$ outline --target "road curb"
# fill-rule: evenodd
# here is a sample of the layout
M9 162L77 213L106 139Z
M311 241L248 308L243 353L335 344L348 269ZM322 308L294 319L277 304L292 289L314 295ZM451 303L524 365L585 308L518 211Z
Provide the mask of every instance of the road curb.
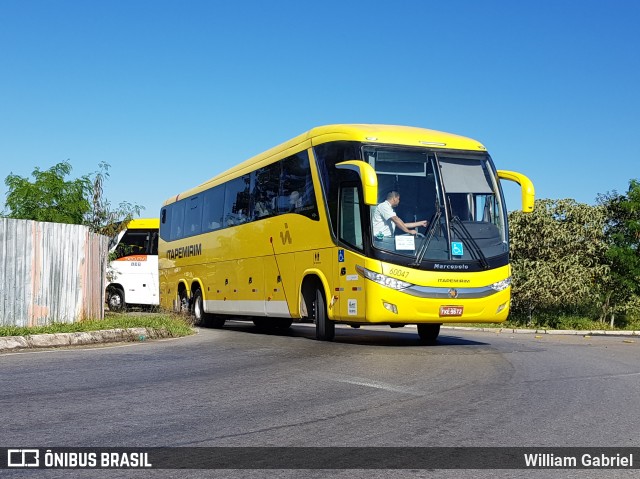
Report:
M149 339L158 339L171 337L170 333L165 329L141 328L135 328L104 330L82 332L66 333L43 334L23 336L0 337L0 352L17 351L15 350L61 347L85 345L119 342L128 342L143 341Z
M166 329L141 328L135 328L103 330L84 332L44 334L21 336L0 337L0 353L24 350L87 345L118 342L131 342L144 341L148 339L160 339L172 337ZM486 332L497 334L571 335L584 336L625 336L640 337L640 331L587 330L558 330L536 329L467 327L459 326L446 326L442 325L441 329L452 330Z

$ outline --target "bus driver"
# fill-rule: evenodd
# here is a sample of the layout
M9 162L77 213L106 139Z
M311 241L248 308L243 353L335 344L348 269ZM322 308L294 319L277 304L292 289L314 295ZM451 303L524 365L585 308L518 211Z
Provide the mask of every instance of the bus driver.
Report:
M377 206L374 211L372 218L372 224L374 237L380 240L386 237L392 237L396 226L407 234L416 235L419 231L410 228L422 227L426 227L428 222L424 220L408 223L403 222L396 214L394 208L400 203L400 194L396 191L390 191L387 196L386 200Z

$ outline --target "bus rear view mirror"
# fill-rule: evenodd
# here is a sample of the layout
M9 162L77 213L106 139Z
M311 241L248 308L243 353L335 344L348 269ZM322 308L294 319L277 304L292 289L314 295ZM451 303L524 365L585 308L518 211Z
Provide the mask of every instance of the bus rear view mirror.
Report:
M522 194L522 211L527 213L532 212L534 208L535 194L533 183L526 176L516 172L505 170L499 170L497 171L499 179L516 182L520 185Z
M361 180L364 198L363 199L366 205L378 205L378 182L376 173L373 167L364 161L358 160L350 160L335 164L336 168L355 171L359 175Z

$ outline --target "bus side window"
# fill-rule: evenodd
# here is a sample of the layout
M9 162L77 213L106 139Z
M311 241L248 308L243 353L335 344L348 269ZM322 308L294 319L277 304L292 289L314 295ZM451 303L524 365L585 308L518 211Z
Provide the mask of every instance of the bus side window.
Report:
M346 243L360 250L363 250L363 245L362 228L360 212L361 208L360 196L358 190L357 185L349 186L345 185L340 190L340 204L339 227L339 238Z
M201 233L202 210L201 206L202 202L202 195L197 195L189 199L189 204L188 208L186 212L186 219L185 223L186 229L185 235L188 236L196 235Z
M159 233L161 238L166 241L170 241L170 216L171 206L166 206L168 207L163 208L161 212L161 217Z
M278 162L259 169L255 172L255 183L251 194L253 206L254 219L258 219L268 217L277 213L275 205L279 189L281 170L281 162Z
M279 203L279 213L293 212L305 215L315 219L318 219L315 195L309 161L308 153L306 150L293 156L286 158L282 162L281 200Z
M173 204L171 214L171 229L170 240L176 240L184 237L184 222L186 201L182 200Z
M249 209L250 175L246 175L232 180L225 184L224 226L232 226L246 223L249 219Z
M158 253L158 232L156 231L151 231L150 234L150 243L149 247L148 254L155 255L159 254Z
M202 231L213 231L221 228L223 221L224 200L225 194L225 189L224 185L220 185L206 191L204 195L203 208Z

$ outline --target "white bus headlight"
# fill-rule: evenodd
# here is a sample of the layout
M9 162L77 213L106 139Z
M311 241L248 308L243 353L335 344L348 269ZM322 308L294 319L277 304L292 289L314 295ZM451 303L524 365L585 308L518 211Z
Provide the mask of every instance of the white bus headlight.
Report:
M494 290L497 291L502 291L510 286L512 281L511 277L509 277L493 284L489 286Z
M398 290L402 290L414 285L411 283L407 282L394 278L387 276L383 274L374 272L363 267L358 265L355 269L365 278L392 289Z

